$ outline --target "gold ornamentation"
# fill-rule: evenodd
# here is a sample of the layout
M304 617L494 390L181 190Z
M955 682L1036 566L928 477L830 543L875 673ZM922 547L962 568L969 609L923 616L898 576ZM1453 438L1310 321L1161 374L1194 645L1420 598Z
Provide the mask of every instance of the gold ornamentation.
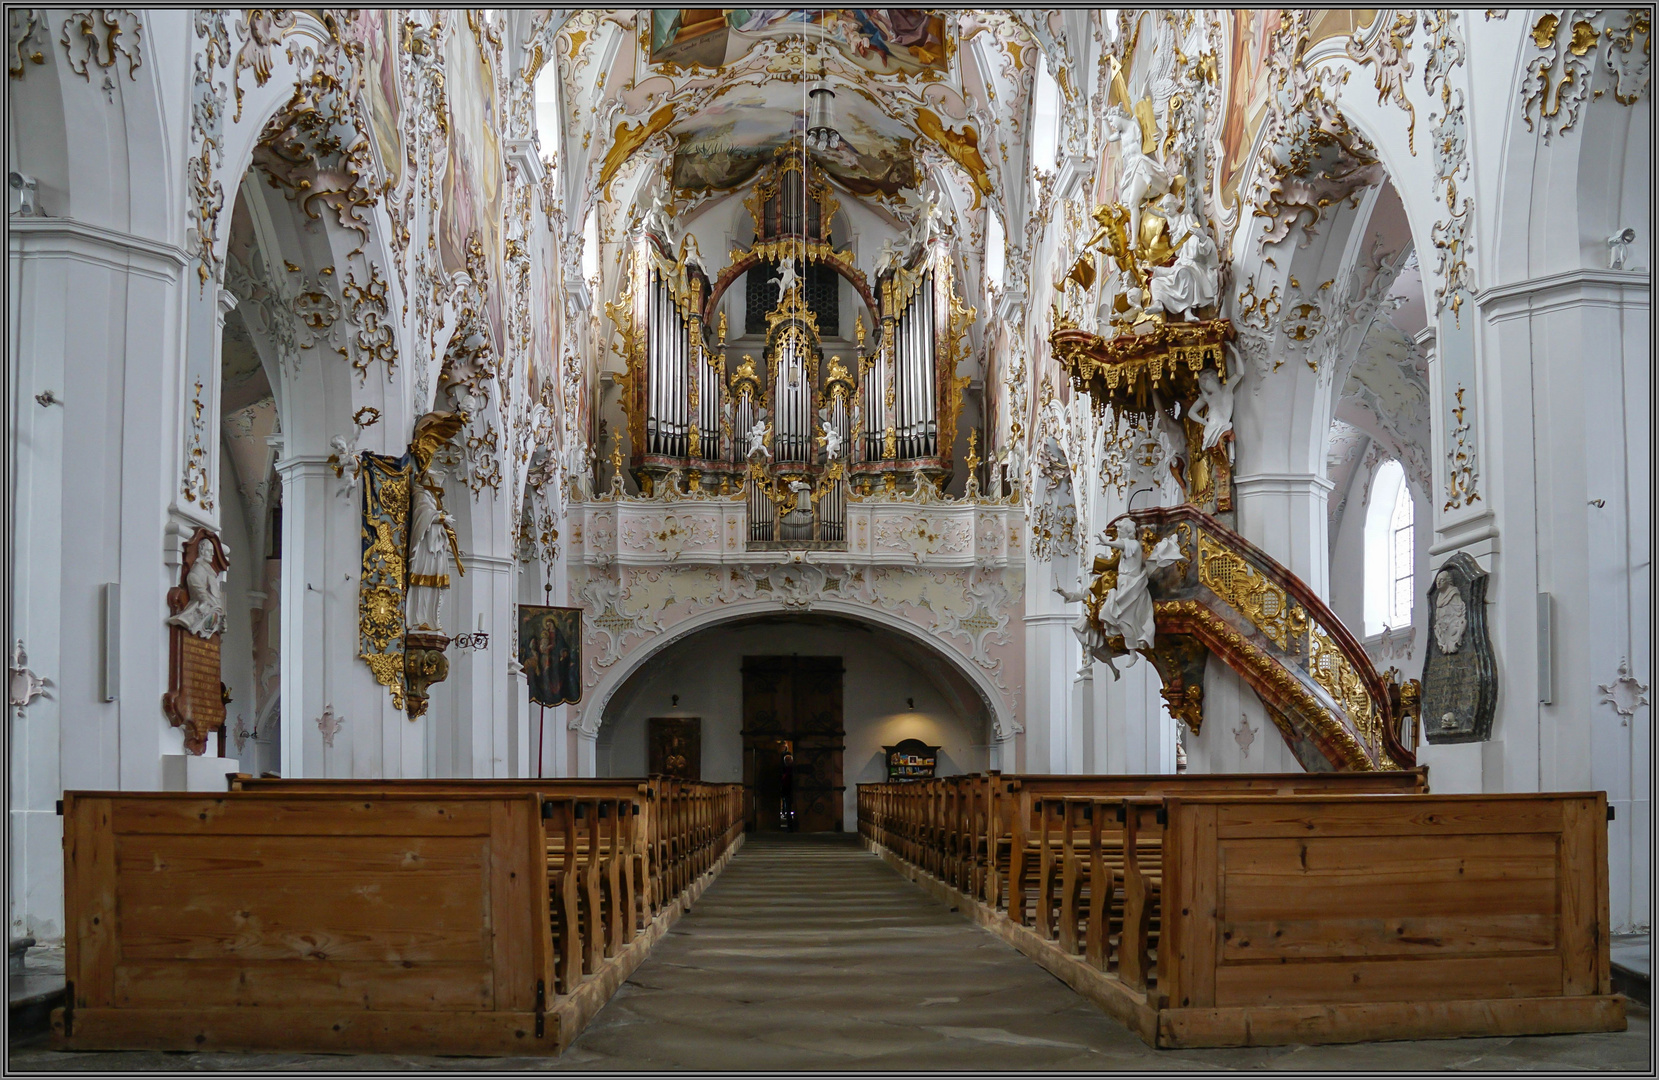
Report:
M1448 433L1452 444L1447 453L1449 468L1447 480L1447 499L1443 507L1443 512L1474 504L1481 499L1478 489L1478 473L1472 423L1467 417L1468 406L1464 402L1465 387L1460 384L1455 393L1456 404L1451 411L1456 423Z
M361 572L359 594L359 653L379 683L391 691L394 707L404 710L404 601L406 590L407 519L410 507L411 466L408 460L367 453L362 455L363 505Z
M12 7L7 9L8 29L8 66L11 77L19 77L25 72L25 61L38 65L46 63L44 54L37 46L29 44L36 31L45 27L44 11L22 7Z
M1160 636L1168 632L1165 626L1181 622L1201 631L1207 647L1223 655L1226 662L1244 675L1247 682L1267 701L1270 696L1281 704L1268 710L1278 725L1280 707L1309 726L1320 751L1338 768L1349 771L1375 771L1381 763L1368 752L1344 717L1333 713L1285 665L1242 636L1224 620L1196 600L1155 601ZM1299 736L1293 725L1291 730L1283 732L1289 740Z
M1197 534L1199 583L1247 619L1282 651L1296 653L1309 626L1306 610L1289 598L1285 590L1257 571L1241 556L1222 545L1200 529Z
M1380 756L1382 744L1381 722L1374 704L1359 674L1323 629L1314 626L1310 637L1309 674L1343 709L1352 728L1358 733L1368 749L1368 756Z
M208 456L206 437L206 406L204 402L204 385L201 379L196 379L191 406L190 422L191 430L187 447L182 493L188 501L199 504L204 511L213 511L215 500L207 466Z
M1152 411L1151 390L1158 389L1189 401L1197 396L1197 374L1207 366L1226 376L1222 345L1235 335L1228 320L1160 323L1146 333L1124 334L1108 339L1079 329L1062 317L1049 337L1055 356L1070 375L1075 388L1088 392L1098 405L1108 405L1122 414L1148 415Z
M63 24L60 41L66 52L69 69L90 82L90 69L94 66L106 70L113 70L119 57L125 57L129 79L136 80L136 70L141 64L141 22L137 14L129 9L91 9L73 12Z

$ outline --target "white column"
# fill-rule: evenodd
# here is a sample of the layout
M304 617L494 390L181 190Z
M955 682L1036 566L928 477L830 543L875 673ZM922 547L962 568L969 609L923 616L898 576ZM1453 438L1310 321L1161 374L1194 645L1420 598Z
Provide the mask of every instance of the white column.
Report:
M1237 526L1235 531L1287 567L1294 574L1304 580L1322 600L1329 597L1327 527L1327 502L1333 483L1323 477L1297 473L1262 473L1234 478L1234 492Z
M161 746L168 727L158 708L166 677L164 533L168 498L177 481L170 468L178 421L174 401L178 378L186 255L177 247L67 219L13 217L8 222L8 514L11 519L12 610L6 652L24 640L30 670L52 680L51 697L36 698L20 717L8 708L11 755L9 932L51 941L62 937L62 847L55 802L64 789L159 789ZM121 615L112 638L118 658L119 699L105 703L100 692L104 642L98 597L105 582L121 585Z

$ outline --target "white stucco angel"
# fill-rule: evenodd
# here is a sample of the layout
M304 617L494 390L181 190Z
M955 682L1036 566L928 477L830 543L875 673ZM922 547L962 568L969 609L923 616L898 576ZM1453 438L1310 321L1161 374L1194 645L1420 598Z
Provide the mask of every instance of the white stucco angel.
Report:
M1155 612L1149 589L1149 577L1154 571L1183 558L1178 542L1173 534L1164 537L1153 549L1150 555L1145 554L1132 519L1124 518L1117 523L1115 537L1101 536L1101 543L1120 552L1117 570L1117 585L1101 603L1100 620L1108 635L1121 634L1127 649L1134 650L1151 647L1155 634Z
M653 195L652 204L641 219L641 227L644 232L658 234L672 249L674 242L673 229L667 206L660 191Z
M1105 636L1091 620L1089 610L1085 607L1070 627L1081 644L1085 654L1107 665L1115 679L1120 677L1120 673L1105 645ZM1053 577L1053 590L1070 603L1086 603L1090 596L1090 588L1068 589L1061 585L1057 570ZM1132 663L1135 654L1131 653L1128 661Z
M1159 210L1166 215L1172 241L1177 244L1176 260L1172 266L1152 268L1149 286L1153 306L1162 309L1167 315L1189 321L1197 321L1196 310L1216 304L1219 298L1220 264L1216 246L1202 222L1194 215L1180 208L1178 200L1172 195L1166 195L1159 202Z
M1204 424L1202 448L1207 451L1220 444L1233 427L1232 419L1236 378L1223 383L1215 369L1206 368L1198 374L1199 394L1190 411L1191 418ZM1227 450L1230 464L1234 456L1233 443L1228 441Z
M329 444L333 452L328 459L328 464L332 466L338 478L344 481L336 493L338 497L349 498L356 490L362 466L357 456L356 445L358 430L351 438L341 435L332 436Z
M824 446L826 463L833 462L839 459L842 445L842 439L840 431L827 419L822 422L820 438Z
M1143 132L1139 121L1120 103L1106 110L1107 141L1118 143L1120 152L1118 199L1129 211L1128 238L1131 246L1139 246L1140 219L1144 200L1167 193L1170 183L1170 173L1166 166L1143 150Z
M771 425L763 419L758 421L746 432L747 444L746 458L753 459L758 455L771 459L771 452L765 442Z
M876 259L872 279L878 279L884 275L899 268L902 262L902 251L890 236L883 239L882 245Z
M780 275L778 279L778 303L782 303L791 289L795 287L801 280L796 268L796 258L792 255L780 261Z
M213 565L214 548L212 544L205 541L198 543L195 556L184 582L189 599L185 607L167 620L168 624L180 627L200 638L209 639L226 628L226 613L219 576Z

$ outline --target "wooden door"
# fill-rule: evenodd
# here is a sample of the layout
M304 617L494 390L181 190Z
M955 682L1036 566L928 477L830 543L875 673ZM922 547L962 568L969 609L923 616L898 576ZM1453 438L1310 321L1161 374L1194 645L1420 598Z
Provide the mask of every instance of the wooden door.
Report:
M843 667L841 657L762 656L744 658L744 781L749 795L748 826L753 831L775 831L782 827L779 814L785 752L792 752L791 785L797 831L841 831L843 792Z

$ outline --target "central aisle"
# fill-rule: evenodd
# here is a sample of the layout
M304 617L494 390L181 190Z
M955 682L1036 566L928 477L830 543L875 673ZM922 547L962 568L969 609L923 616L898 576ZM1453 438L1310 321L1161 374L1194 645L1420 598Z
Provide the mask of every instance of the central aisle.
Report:
M823 1068L1023 1069L1112 1067L1107 1062L1146 1058L1141 1042L1020 953L930 898L864 851L856 836L844 834L752 835L723 872L560 1060L560 1067L721 1070Z

